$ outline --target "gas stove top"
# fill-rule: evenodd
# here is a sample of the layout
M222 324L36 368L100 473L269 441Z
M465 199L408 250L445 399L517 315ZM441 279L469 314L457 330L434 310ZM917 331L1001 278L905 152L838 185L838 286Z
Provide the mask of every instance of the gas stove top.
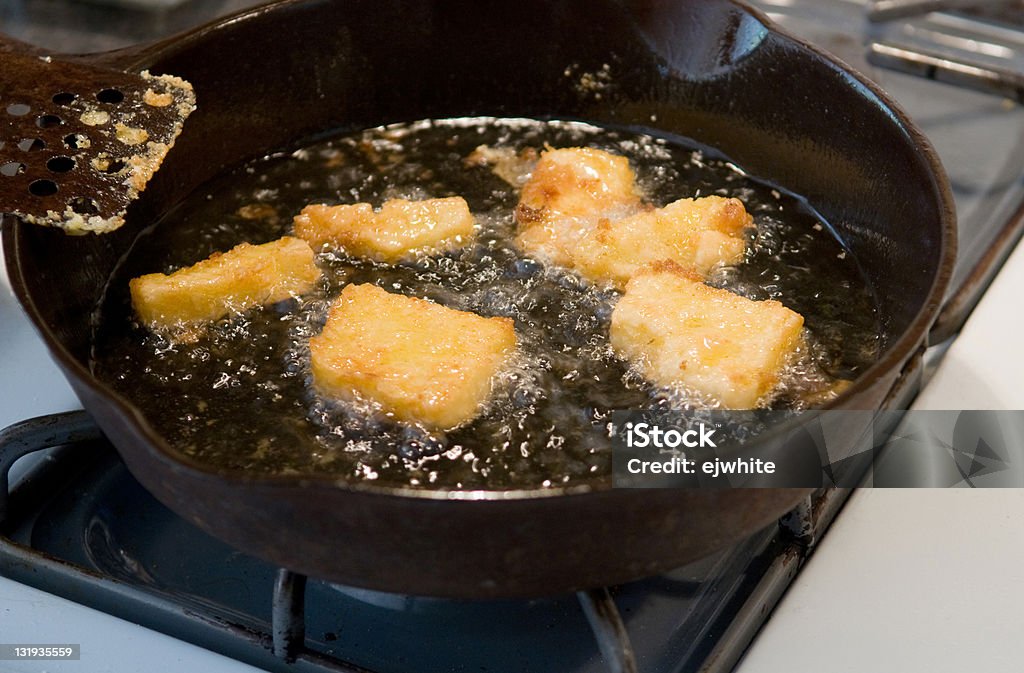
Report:
M0 506L0 643L57 633L82 641L82 662L51 665L58 670L181 670L186 659L203 670L243 671L250 667L159 639L153 650L168 660L149 659L144 649L129 655L130 641L154 638L110 627L119 637L86 639L84 627L63 619L92 620L91 612L66 607L60 596L267 670L298 671L731 671L771 610L813 550L849 493L841 491L820 492L781 521L733 548L666 575L618 587L530 601L462 602L382 594L299 577L233 550L176 517L141 488L82 413L19 425L7 433L5 474L17 455L34 448L57 447L16 462L10 498ZM1024 184L1024 111L1016 101L872 66L887 59L913 69L916 54L938 55L951 70L958 59L999 72L1022 68L1024 37L1006 27L955 13L934 14L869 25L863 2L780 0L754 3L791 32L839 56L888 90L920 125L942 156L953 186L960 219L960 254L948 308L935 337L951 339L1019 236ZM27 41L72 52L108 49L175 31L254 2L181 3L157 13L51 0L37 3L0 2L5 31ZM5 283L0 301L0 331L6 347L0 355L0 426L76 405L24 321ZM0 660L0 670L39 670ZM866 49L868 37L886 49ZM924 73L944 77L942 66Z

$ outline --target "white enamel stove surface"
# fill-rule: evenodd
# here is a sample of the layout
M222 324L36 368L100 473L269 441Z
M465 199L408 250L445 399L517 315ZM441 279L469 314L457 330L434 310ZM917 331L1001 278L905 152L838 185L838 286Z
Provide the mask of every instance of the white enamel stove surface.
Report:
M1024 666L1024 609L1024 490L862 489L854 493L745 656L737 673L792 671L899 673L1017 672ZM1024 246L1019 246L944 357L938 371L914 405L915 409L1024 409L1024 350L1021 345L1024 323L1020 297L1024 284Z
M984 671L988 672L1019 671L1024 667L1024 609L1024 490L939 490L861 489L854 493L741 662L738 673L793 671L897 673ZM915 409L1024 409L1024 315L1021 298L1024 287L1024 247L1019 245L942 359L939 367L915 402ZM969 156L973 146L994 135L1010 146L1021 142L1019 121L1006 126L1015 106L995 98L970 100L971 94L933 83L912 83L888 72L868 72L896 96L936 145L956 188L984 183L983 170ZM757 3L772 16L798 33L816 39L793 8L800 0L766 0ZM970 188L957 194L961 223L994 211L993 202L973 202ZM863 49L858 38L840 56L863 68ZM827 22L838 32L863 30L863 20L841 26L831 17ZM939 88L941 100L931 101L928 86ZM1019 54L1020 35L1006 35ZM1004 165L1020 172L1022 163L1017 158ZM952 25L956 20L939 17L938 21ZM945 106L961 106L955 115Z

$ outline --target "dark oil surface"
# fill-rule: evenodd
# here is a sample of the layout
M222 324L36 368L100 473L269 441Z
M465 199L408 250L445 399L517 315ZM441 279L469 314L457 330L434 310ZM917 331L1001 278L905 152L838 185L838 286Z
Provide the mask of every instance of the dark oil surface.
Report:
M116 272L96 317L93 365L96 374L134 402L173 447L203 463L258 473L328 473L345 480L434 489L531 488L610 480L611 458L608 417L615 410L700 407L707 401L650 386L613 354L608 342L609 318L618 293L586 284L570 272L546 267L520 254L512 245L518 191L484 166L468 166L464 160L481 144L502 148L594 146L629 157L647 199L657 207L682 197L716 194L741 198L757 223L744 263L716 271L709 282L755 299L776 298L805 317L808 344L788 369L771 406L792 409L819 403L838 379L851 379L876 359L879 347L875 301L854 259L804 201L751 178L711 151L679 138L661 138L573 123L476 119L422 122L365 131L264 158L226 174L193 195L142 236ZM330 302L347 283L374 283L390 291L427 298L453 308L514 319L520 346L512 367L503 374L484 413L470 424L445 434L396 423L366 405L319 400L310 386L307 340L320 331ZM192 343L175 344L147 331L132 319L127 280L147 272L170 272L246 241L260 244L289 233L292 218L305 204L369 202L376 207L389 198L429 198L463 195L481 228L474 242L459 251L391 266L328 253L318 257L326 279L313 295L219 321Z

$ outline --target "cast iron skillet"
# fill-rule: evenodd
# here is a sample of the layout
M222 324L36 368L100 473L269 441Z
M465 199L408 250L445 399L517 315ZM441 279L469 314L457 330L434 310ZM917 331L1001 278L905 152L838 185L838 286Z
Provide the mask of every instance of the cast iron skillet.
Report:
M493 3L293 0L249 12L151 46L82 58L87 61L181 75L194 84L200 106L152 184L128 214L128 224L115 234L81 239L11 221L3 236L7 264L15 291L85 406L93 414L141 483L177 513L240 549L303 573L346 584L412 594L469 597L532 596L631 580L684 564L768 525L808 493L800 489L632 490L603 488L481 493L410 492L319 478L253 476L199 465L171 449L133 405L87 373L91 316L112 268L140 231L204 181L230 166L320 132L427 118L478 116L578 118L598 123L655 127L717 147L751 172L803 195L840 231L878 292L884 354L833 406L844 409L879 409L898 386L913 385L904 370L918 361L954 261L955 222L950 191L934 150L909 121L878 89L830 58L770 26L762 16L728 0L618 3L517 0ZM606 63L613 79L598 98L565 72L596 72Z

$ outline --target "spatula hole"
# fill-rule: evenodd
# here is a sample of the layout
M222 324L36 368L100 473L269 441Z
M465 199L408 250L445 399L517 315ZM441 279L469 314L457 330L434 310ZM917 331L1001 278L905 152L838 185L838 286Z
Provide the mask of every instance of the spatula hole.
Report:
M110 88L102 90L97 94L97 98L100 102L113 104L122 102L124 99L124 94L116 89Z
M125 166L125 162L119 159L115 159L108 162L106 166L101 169L102 172L108 174L114 174L120 172Z
M28 114L31 109L27 104L17 103L7 105L6 110L9 115L16 116L22 116Z
M50 171L60 173L71 171L75 166L75 160L66 156L56 156L47 161L47 167Z
M46 145L44 141L38 138L26 138L19 141L18 146L22 151L27 152L37 151L43 149Z
M64 106L70 104L77 98L76 94L68 92L61 92L56 94L52 98L52 100L55 104Z
M39 179L32 182L29 186L29 191L32 195L43 197L53 195L58 191L58 187L56 183L47 179Z
M68 205L73 212L84 215L93 215L99 213L99 207L96 201L92 199L84 197L75 197L69 201Z
M87 141L87 137L81 134L70 134L64 137L63 141L66 147L70 149L79 149L84 146L85 141Z
M63 123L63 121L59 116L47 114L48 115L40 115L36 120L36 125L40 128L51 128L59 125Z
M12 177L24 171L25 169L25 165L19 162L8 162L0 166L0 175L7 177Z

